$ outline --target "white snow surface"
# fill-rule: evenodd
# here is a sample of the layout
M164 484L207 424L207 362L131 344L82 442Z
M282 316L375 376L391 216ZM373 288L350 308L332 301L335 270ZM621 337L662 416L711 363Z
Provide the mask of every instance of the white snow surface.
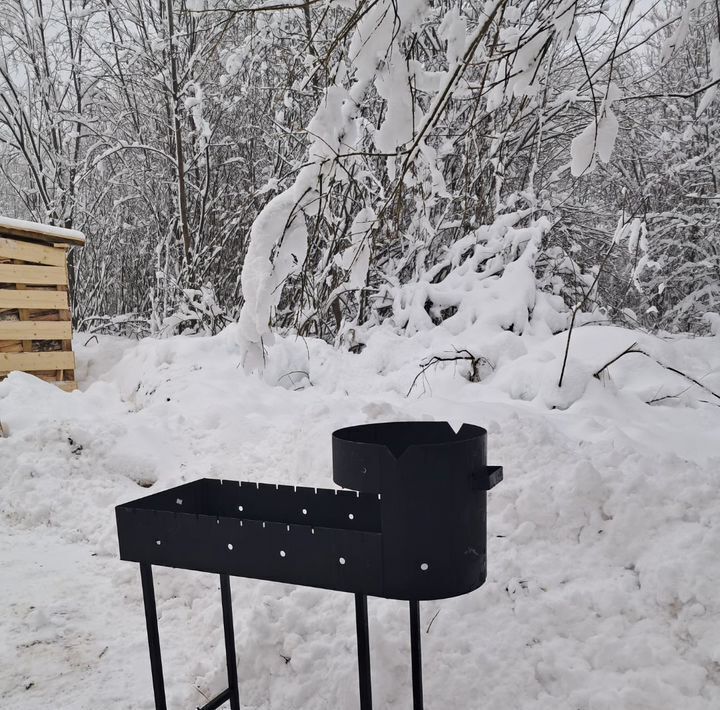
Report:
M407 419L433 419L480 424L488 429L489 462L504 465L505 480L488 495L488 581L481 589L460 598L422 604L426 705L430 710L718 710L720 700L720 409L712 395L654 361L682 370L720 392L720 337L661 339L608 326L585 325L574 332L564 387L556 387L566 336L486 334L464 343L442 327L403 338L384 326L375 328L360 355L337 351L319 341L279 337L269 349L263 374L247 373L233 328L216 337L139 341L76 337L80 391L68 395L26 374L16 373L0 384L0 605L0 707L27 710L151 709L153 704L138 567L118 559L113 506L202 476L332 487L330 435L335 428L357 423ZM249 710L352 710L358 707L356 649L352 595L242 579L232 579L242 708ZM197 707L226 686L217 576L156 567L156 585L169 705L173 708ZM411 708L408 615L405 603L371 598L369 604L375 707ZM486 353L492 362L480 384L464 379L464 362L429 368L406 396L422 362L457 346ZM636 354L622 357L597 379L592 374L634 342L655 359Z
M0 228L36 232L49 236L47 237L63 240L69 240L74 242L85 243L85 236L80 231L62 228L56 226L22 220L0 216Z

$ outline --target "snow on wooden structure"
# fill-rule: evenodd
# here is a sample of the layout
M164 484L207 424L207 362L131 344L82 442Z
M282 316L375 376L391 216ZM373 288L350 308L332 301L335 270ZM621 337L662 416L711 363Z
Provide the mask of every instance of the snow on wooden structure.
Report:
M56 384L67 392L76 389L74 355L72 351L71 315L68 291L67 253L69 246L82 246L86 242L83 234L78 231L0 217L0 381L11 371L24 371Z

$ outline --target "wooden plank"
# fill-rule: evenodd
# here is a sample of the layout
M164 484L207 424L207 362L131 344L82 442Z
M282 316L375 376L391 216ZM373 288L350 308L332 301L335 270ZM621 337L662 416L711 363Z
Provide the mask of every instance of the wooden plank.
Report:
M30 243L22 241L4 238L0 237L0 259L10 259L42 265L62 267L66 264L66 255L67 249Z
M66 259L63 263L63 269L65 269L65 282L68 286L56 286L55 288L59 291L67 291L70 287L70 278L68 274L68 264ZM66 373L71 377L65 377L65 370L58 370L57 377L60 382L67 379L75 380L75 371ZM62 345L62 349L66 352L72 352L72 340L63 340ZM64 311L65 317L60 312L60 320L70 321L70 311ZM72 333L70 333L70 338L72 338Z
M7 340L69 340L72 336L70 322L58 322L46 321L42 322L22 321L0 321L0 341Z
M44 285L58 285L67 283L65 269L61 267L21 265L9 264L0 264L0 283L13 284Z
M85 239L83 234L74 230L70 230L41 224L8 219L0 218L0 234L23 237L53 244L59 243L80 246L84 246Z
M45 352L21 353L17 354L9 353L0 353L0 372L8 372L18 370L27 372L57 370L74 369L74 354L71 352L55 351L57 352Z
M66 260L62 267L65 271L65 279L67 286L63 285L55 286L58 291L68 292L69 286L68 265ZM67 373L70 377L66 377L66 372L62 370L59 370L57 380L62 381L68 379L74 379L74 370ZM70 339L62 341L62 351L72 351L72 341ZM60 321L71 321L71 316L69 311L61 313ZM72 332L69 337L72 338Z
M0 352L9 352L16 353L23 352L23 347L22 342L18 341L0 341Z
M46 309L68 310L69 306L67 292L57 291L30 290L20 291L9 289L0 289L0 309L14 309L21 308L41 310Z
M20 321L29 321L30 319L31 311L27 309L18 309L18 312ZM22 344L24 352L33 352L33 344L31 340L23 340ZM23 291L28 290L27 285L23 284L17 284L15 288L19 291Z

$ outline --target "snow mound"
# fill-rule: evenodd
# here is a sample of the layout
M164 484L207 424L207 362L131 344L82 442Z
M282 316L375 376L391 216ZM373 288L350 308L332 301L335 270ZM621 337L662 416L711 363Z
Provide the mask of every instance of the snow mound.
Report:
M269 367L262 377L246 373L233 328L217 336L132 342L110 338L76 343L81 391L67 395L20 372L0 383L0 543L5 611L0 620L0 704L31 709L149 708L153 707L137 566L117 560L113 507L119 503L202 476L322 486L331 486L330 433L345 424L403 419L433 419L480 424L489 430L489 460L505 466L505 481L491 492L488 508L488 581L482 589L460 598L422 604L427 707L496 710L521 707L542 710L716 710L720 705L720 448L720 411L710 394L667 367L693 375L709 389L720 387L719 337L663 340L610 327L585 326L574 331L563 388L557 386L566 337L477 330L459 337L442 328L401 337L388 327L375 328L359 355L338 351L319 341L280 337L267 351ZM319 710L358 707L352 595L237 579L233 581L241 688L244 707ZM224 687L219 591L214 576L159 568L155 577L169 701L174 708L199 705ZM410 701L407 607L399 602L370 599L374 694L379 708L406 708ZM488 357L479 382L470 381L468 360L437 362L412 384L431 356L464 348ZM629 354L603 367L632 343L650 355Z

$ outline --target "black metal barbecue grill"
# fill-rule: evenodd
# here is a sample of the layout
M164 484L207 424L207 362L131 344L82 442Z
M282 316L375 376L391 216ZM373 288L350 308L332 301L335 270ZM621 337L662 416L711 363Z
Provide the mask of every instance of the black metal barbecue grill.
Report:
M358 640L361 710L372 709L367 611L367 595L410 601L410 616L414 710L423 710L419 601L452 597L477 589L486 579L486 492L502 480L502 468L486 466L486 430L465 424L456 434L446 422L401 422L357 426L336 431L332 436L334 481L348 491L205 479L195 481L116 507L121 559L140 563L156 708L166 710L166 705L151 566L159 565L220 574L229 687L199 710L213 710L229 700L232 710L240 710L229 576L239 576L355 593Z

